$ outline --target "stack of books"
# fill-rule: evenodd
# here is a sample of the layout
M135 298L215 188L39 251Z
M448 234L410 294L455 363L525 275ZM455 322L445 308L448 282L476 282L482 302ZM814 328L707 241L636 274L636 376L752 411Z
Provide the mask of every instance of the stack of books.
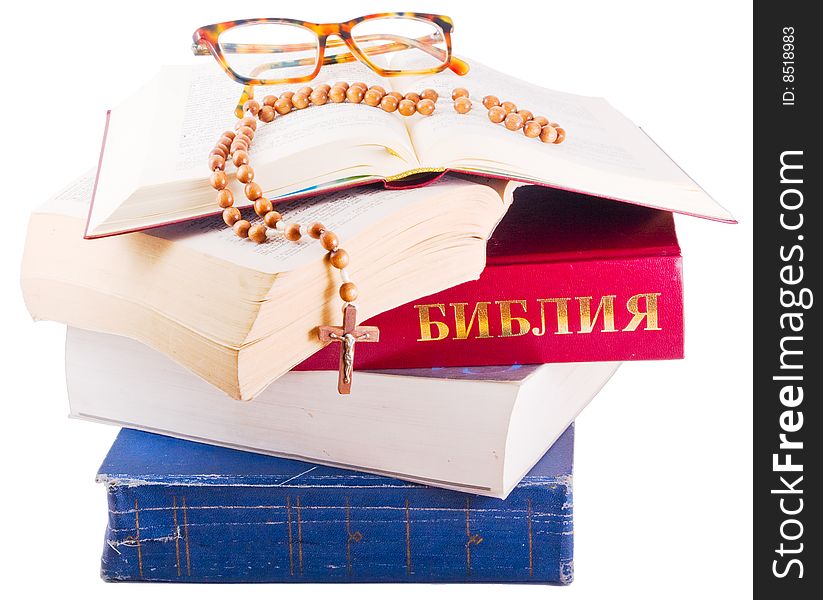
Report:
M338 322L340 302L321 247L278 240L261 246L239 239L216 218L178 221L207 211L198 204L205 178L184 177L188 156L213 137L199 95L220 97L218 80L189 72L164 82L177 87L180 106L162 109L180 120L174 127L157 117L152 85L110 116L101 165L32 214L22 273L23 292L33 317L67 323L66 370L72 417L124 426L98 473L110 500L102 567L104 579L122 581L429 581L474 581L568 583L572 580L572 476L573 421L625 360L681 359L684 333L681 254L669 208L724 220L727 216L645 136L601 101L551 98L571 133L580 135L544 172L576 164L555 177L519 179L578 190L570 191L493 177L467 158L449 170L472 171L412 189L364 187L326 191L374 181L378 172L311 180L317 194L293 200L295 181L269 180L267 196L285 196L277 210L302 222L320 220L343 237L361 293L357 312L381 331L379 344L358 344L352 395L337 395L339 347L322 347L316 326ZM160 126L180 138L152 156L178 153L176 175L135 166L141 138ZM508 155L507 172L536 173L535 143L522 136L523 149ZM293 161L328 139L304 134L297 158L261 143L264 162ZM400 155L383 137L383 151L368 150L387 171ZM488 126L490 141L512 139L511 133ZM447 128L455 113L419 126ZM429 146L429 155L447 163L443 148ZM451 137L450 152L471 151ZM699 208L682 207L691 194Z

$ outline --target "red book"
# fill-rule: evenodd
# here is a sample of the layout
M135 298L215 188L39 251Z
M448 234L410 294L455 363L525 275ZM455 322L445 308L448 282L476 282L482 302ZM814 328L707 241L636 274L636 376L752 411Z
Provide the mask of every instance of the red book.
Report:
M517 191L515 201L487 244L487 265L480 278L387 311L363 323L381 328L380 343L357 345L357 369L377 369L524 364L583 361L615 361L683 358L684 338L682 260L671 213L560 191L525 187ZM338 369L339 347L326 347L296 367L300 370Z

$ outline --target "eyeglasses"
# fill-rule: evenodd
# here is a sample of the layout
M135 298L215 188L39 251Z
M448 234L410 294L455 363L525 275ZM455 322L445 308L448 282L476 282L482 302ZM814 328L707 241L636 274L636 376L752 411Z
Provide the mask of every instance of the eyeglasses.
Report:
M315 78L323 65L345 63L359 60L381 76L422 75L437 73L448 68L460 76L469 72L469 64L451 55L452 20L448 16L420 13L380 13L362 17L343 23L319 24L289 19L254 19L225 22L198 28L193 35L192 51L196 55L212 55L230 78L245 85L238 107L242 116L242 104L254 95L252 86L305 82ZM329 40L330 35L339 38Z

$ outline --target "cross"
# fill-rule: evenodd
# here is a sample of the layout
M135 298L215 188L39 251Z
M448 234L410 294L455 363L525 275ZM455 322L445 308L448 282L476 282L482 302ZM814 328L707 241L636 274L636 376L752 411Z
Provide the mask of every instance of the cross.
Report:
M356 326L356 307L352 304L347 304L344 309L343 328L331 326L320 326L318 336L322 342L341 342L339 367L338 390L339 394L349 394L351 390L355 346L355 342L379 342L379 328L372 326Z

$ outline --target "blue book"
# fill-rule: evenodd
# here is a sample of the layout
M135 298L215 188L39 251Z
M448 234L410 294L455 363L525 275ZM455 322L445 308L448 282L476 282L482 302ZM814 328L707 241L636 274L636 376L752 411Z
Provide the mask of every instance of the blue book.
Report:
M229 449L127 429L120 432L96 476L108 493L108 524L102 560L102 577L109 581L216 582L500 582L570 584L573 574L572 474L573 424L505 500L434 488L395 479Z

